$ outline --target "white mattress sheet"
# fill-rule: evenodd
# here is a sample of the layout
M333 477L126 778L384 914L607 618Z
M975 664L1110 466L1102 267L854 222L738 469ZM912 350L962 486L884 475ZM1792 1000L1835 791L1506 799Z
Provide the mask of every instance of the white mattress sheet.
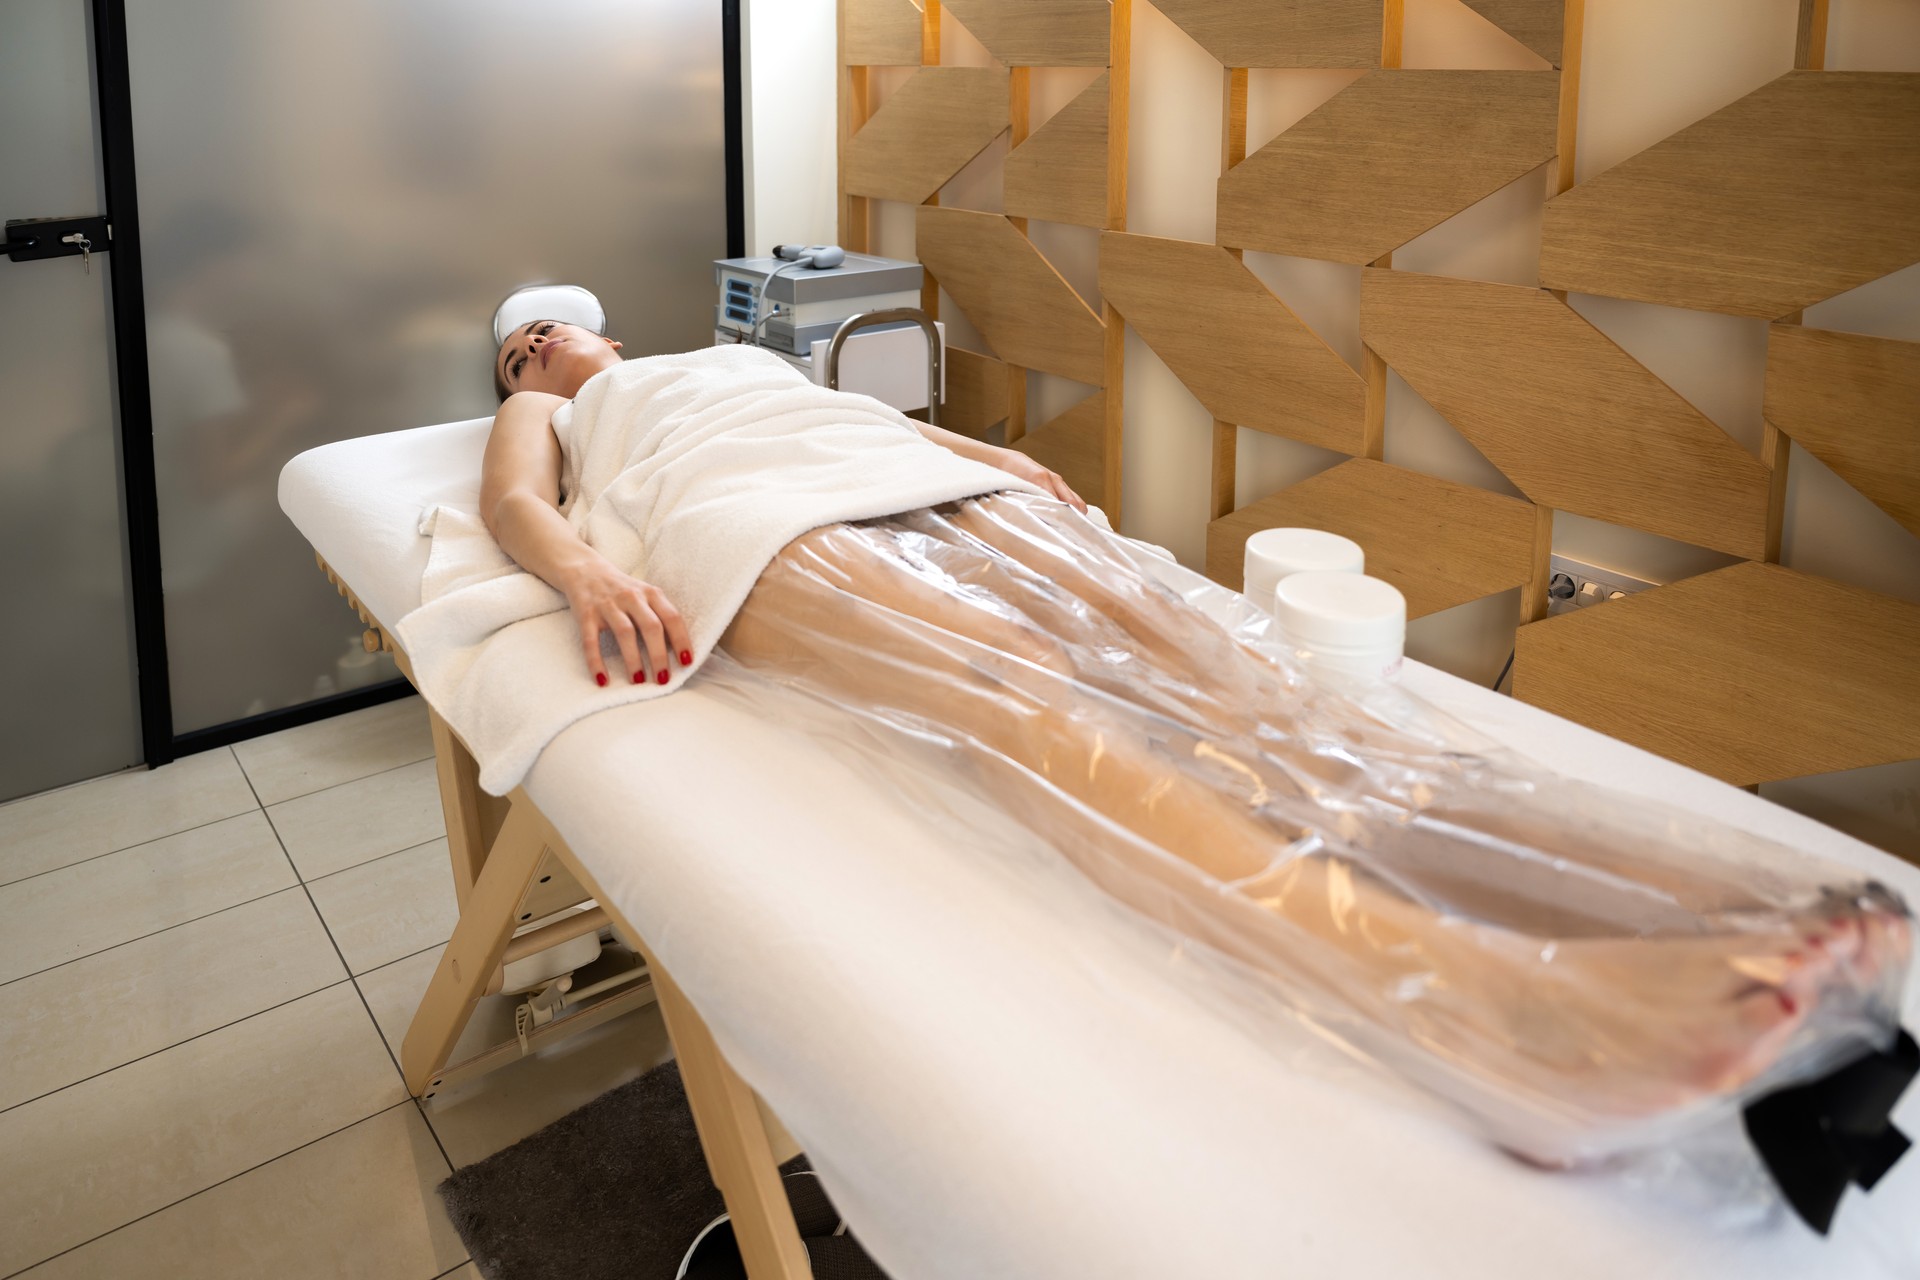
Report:
M806 1147L856 1229L896 1280L1050 1277L1713 1277L1920 1276L1920 1158L1905 1159L1869 1197L1851 1189L1832 1236L1822 1241L1790 1217L1728 1225L1689 1199L1653 1195L1613 1176L1532 1171L1462 1133L1426 1098L1362 1068L1300 1070L1281 1035L1257 1035L1209 1001L1150 931L1113 927L1113 908L1067 876L1045 876L949 845L895 797L797 734L722 703L696 683L670 698L590 717L557 737L527 780L527 790L701 1009L729 1057ZM301 455L283 473L280 499L289 516L377 616L389 624L415 604L427 540L414 531L424 505L475 501L485 420L347 441ZM1690 808L1859 868L1920 901L1920 869L1744 792L1416 662L1403 679L1439 706L1564 773ZM1894 1119L1920 1133L1920 1091L1910 1091ZM1912 991L1906 1019L1920 1025L1920 991Z

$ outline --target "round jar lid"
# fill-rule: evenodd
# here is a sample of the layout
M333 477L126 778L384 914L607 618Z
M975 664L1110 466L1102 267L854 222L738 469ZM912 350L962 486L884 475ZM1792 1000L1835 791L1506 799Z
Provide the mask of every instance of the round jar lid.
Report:
M1276 589L1276 620L1290 642L1302 649L1324 649L1337 652L1400 649L1405 644L1406 608L1404 596L1387 582L1351 572L1301 572L1285 578Z
M1364 551L1356 542L1339 535L1312 528L1276 528L1258 531L1246 543L1245 573L1246 593L1266 603L1274 586L1292 574L1303 572L1335 572L1360 573L1364 571Z

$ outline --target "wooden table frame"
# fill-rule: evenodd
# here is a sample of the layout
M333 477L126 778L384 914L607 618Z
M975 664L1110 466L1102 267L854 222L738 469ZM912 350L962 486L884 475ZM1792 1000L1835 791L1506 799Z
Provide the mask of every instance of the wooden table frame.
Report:
M642 986L564 1021L603 1020L656 996L675 1051L709 1170L725 1202L751 1280L812 1280L810 1264L782 1184L772 1136L777 1122L724 1056L699 1013L522 788L501 799L479 790L477 762L456 732L429 707L437 770L460 916L403 1042L400 1059L408 1090L425 1099L452 1081L492 1065L489 1054L450 1066L455 1044L504 964L608 924L647 961L651 989ZM316 562L365 623L367 649L392 652L403 674L417 687L410 660L393 636L316 551ZM591 901L591 908L517 935L522 926Z

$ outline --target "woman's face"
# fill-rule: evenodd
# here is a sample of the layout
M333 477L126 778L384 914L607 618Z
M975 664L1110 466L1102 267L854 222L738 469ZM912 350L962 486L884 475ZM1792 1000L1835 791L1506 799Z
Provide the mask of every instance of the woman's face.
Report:
M572 398L590 377L620 362L621 344L580 326L547 319L524 324L509 334L497 357L497 370L508 394L523 391L540 391Z

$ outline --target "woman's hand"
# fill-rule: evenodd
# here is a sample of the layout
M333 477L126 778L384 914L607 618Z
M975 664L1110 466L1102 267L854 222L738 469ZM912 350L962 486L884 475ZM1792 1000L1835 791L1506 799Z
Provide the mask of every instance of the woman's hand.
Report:
M1034 485L1043 491L1068 503L1083 514L1087 509L1087 503L1070 488L1059 474L1044 467L1026 454L1010 448L1002 448L991 461L992 465Z
M597 555L567 574L561 587L580 626L583 649L589 671L602 687L608 683L601 647L601 634L611 632L635 684L644 682L648 669L642 665L642 645L654 679L662 685L669 680L669 657L676 655L683 667L692 665L691 645L684 618L659 588L621 572Z

